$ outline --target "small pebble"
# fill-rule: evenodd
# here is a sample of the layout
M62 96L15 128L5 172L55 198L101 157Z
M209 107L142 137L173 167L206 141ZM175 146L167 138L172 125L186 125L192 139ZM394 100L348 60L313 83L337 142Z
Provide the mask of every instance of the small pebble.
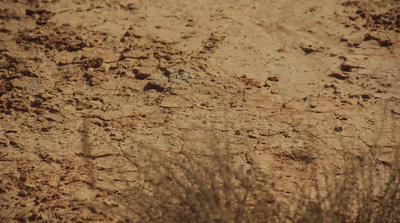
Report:
M279 82L279 78L275 76L271 77L268 77L268 80L271 81L275 82Z
M334 129L334 131L338 132L342 132L343 130L344 129L340 126L336 126Z
M375 96L371 93L365 93L367 94L363 94L361 95L362 99L367 99L365 100L371 99Z

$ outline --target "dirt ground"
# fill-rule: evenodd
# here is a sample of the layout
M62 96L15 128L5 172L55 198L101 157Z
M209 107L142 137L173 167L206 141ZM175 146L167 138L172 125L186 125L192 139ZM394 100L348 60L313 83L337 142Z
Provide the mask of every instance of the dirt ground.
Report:
M211 140L229 144L229 153L236 165L255 166L275 177L275 202L294 207L300 195L315 196L315 192L304 190L328 174L340 175L346 168L345 152L360 157L372 149L374 156L374 181L382 185L393 160L400 133L400 1L290 0L114 0L2 0L0 4L0 218L5 222L123 222L131 220L124 194L139 182L140 175L123 154L141 159L146 145L168 154L179 153L182 149L203 148Z

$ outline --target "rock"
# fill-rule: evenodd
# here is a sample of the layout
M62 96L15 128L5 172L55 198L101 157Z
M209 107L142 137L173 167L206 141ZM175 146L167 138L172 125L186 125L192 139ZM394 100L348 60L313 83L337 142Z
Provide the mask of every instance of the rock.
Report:
M55 63L59 66L63 66L66 65L71 64L71 61L66 59L61 59Z
M153 72L153 69L150 67L136 67L133 71L134 74L137 79L145 79L151 76Z
M328 76L333 77L340 80L344 80L349 78L349 76L344 74L338 73L334 73L336 72L332 73Z
M47 184L52 187L57 187L58 185L58 183L54 180L49 180Z
M81 62L81 63L85 69L93 68L97 68L101 67L101 66L103 63L103 59L99 58L89 58L91 59L86 59Z
M314 52L319 52L321 51L317 49L311 45L307 46L300 46L300 47L306 55L307 55Z
M157 91L162 92L166 90L167 86L167 78L156 78L158 79L153 79L148 82L144 89L146 91L151 89L155 89Z
M371 93L366 93L361 95L362 99L365 99L366 100L374 98L374 95Z
M275 203L276 200L275 199L273 195L271 194L267 194L265 198L265 202L269 204Z
M145 59L149 58L149 57L151 53L150 51L134 50L128 50L130 51L123 52L121 55L121 60L126 58L141 59Z
M393 153L387 153L385 154L380 154L376 156L376 159L383 164L383 165L391 167L390 166L396 161L395 154Z
M340 126L335 126L334 131L338 132L342 132L343 130L344 129Z
M394 114L400 115L400 108L398 107L395 108L390 111Z
M306 148L293 148L293 149L289 155L289 156L292 160L299 161L303 161L307 163L309 163L313 160L315 159Z
M326 84L325 83L324 88L330 88L337 89L337 87L333 84Z
M360 68L364 68L359 66L354 66L343 63L340 67L341 71L348 72L350 72L352 69L357 68L357 69Z
M369 33L365 35L364 40L365 41L372 40L376 40L382 48L383 47L388 47L393 45L392 41L390 40L392 39L384 39L377 36L373 35Z
M239 76L239 80L240 80L247 85L253 86L259 88L261 88L261 86L259 82L251 78L249 78L245 75L244 75L240 77Z
M28 192L24 190L20 190L18 193L18 196L22 197L26 197L28 194Z
M27 14L25 15L31 16L37 13L36 12L36 11L30 9L26 9L25 13Z
M178 71L182 69L174 68L166 68L165 73L164 71L164 75L168 77L172 74L176 73L180 72ZM184 71L183 68L182 71Z
M277 82L279 82L279 78L275 76L271 77L266 78L270 81Z
M249 139L250 138L256 139L259 137L257 135L253 134L248 134Z
M139 10L141 6L140 5L138 2L133 2L135 3L130 3L125 7L129 10Z
M271 89L270 92L271 94L275 94L279 95L279 91L275 89Z

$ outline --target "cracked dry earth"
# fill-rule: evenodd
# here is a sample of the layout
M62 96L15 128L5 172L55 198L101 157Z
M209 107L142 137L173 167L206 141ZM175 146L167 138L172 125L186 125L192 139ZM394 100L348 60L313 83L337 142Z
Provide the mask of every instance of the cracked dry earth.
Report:
M370 150L374 151L374 180L382 186L394 156L400 133L400 9L398 1L242 0L145 1L131 0L68 1L64 0L2 0L0 5L0 219L4 222L124 222L129 220L129 203L122 197L141 181L138 171L123 154L128 154L139 159L146 151L141 145L146 145L170 155L186 148L206 146L212 132L214 139L228 144L228 152L237 165L254 166L267 173L273 173L275 202L287 206L296 205L306 186L314 185L327 174L341 174L347 166L343 151L359 156Z

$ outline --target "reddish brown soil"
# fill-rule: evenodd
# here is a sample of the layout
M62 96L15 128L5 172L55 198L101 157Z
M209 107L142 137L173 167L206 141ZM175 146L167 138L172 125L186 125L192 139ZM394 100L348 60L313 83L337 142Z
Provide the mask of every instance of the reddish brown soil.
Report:
M122 153L128 153L137 158L144 153L141 143L167 153L178 152L184 148L206 146L212 131L216 139L229 144L229 154L238 165L256 166L267 173L274 173L276 183L275 200L285 205L294 205L307 185L314 185L327 174L340 174L346 168L343 150L360 157L368 150L374 151L375 182L383 184L394 155L396 143L399 139L400 113L400 10L398 1L374 2L370 1L270 0L195 0L147 1L133 0L105 1L73 0L5 0L0 3L0 218L5 222L122 222L129 218L129 204L123 196L140 178L137 170ZM316 192L306 190L307 196L314 197Z

